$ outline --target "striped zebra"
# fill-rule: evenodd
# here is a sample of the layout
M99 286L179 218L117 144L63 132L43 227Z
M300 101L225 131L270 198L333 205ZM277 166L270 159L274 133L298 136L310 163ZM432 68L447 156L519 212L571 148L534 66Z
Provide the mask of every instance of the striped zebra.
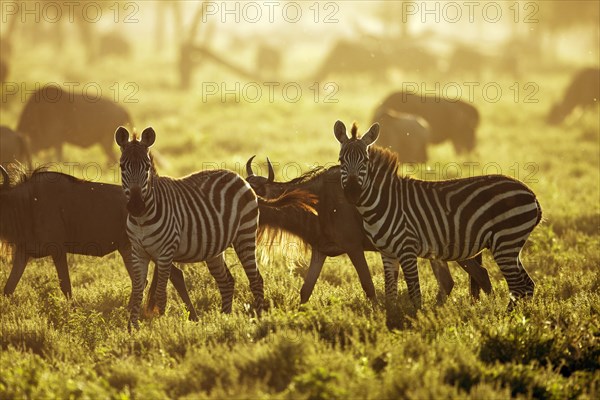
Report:
M388 150L373 145L379 134L379 125L374 123L362 137L358 139L356 123L352 127L350 139L347 135L346 128L340 120L334 126L334 135L340 143L341 184L348 200L355 205L362 216L365 230L375 246L381 251L384 261L386 299L391 306L397 295L398 260L403 271L411 299L418 309L422 303L417 266L417 257L449 261L467 260L476 256L485 249L489 249L507 281L511 297L510 307L516 298L534 295L534 283L525 270L520 258L521 250L531 232L541 219L541 209L534 193L525 184L501 174L431 182L397 176L399 164L396 156Z
M255 251L259 212L259 200L247 182L234 172L223 170L198 172L179 179L158 176L152 162L148 148L155 142L156 134L152 128L146 128L142 133L140 141L136 136L130 142L128 130L120 126L115 133L115 139L121 150L120 166L122 173L122 185L128 201L127 206L128 212L127 229L133 250L133 263L130 324L137 328L145 281L150 259L154 262L158 271L158 281L156 289L156 303L160 315L164 313L166 305L166 287L172 262L188 263L206 261L210 272L216 281L222 298L222 312L231 313L234 288L234 280L225 263L224 250L232 244L249 280L254 299L254 308L259 314L264 302L263 279L256 265Z

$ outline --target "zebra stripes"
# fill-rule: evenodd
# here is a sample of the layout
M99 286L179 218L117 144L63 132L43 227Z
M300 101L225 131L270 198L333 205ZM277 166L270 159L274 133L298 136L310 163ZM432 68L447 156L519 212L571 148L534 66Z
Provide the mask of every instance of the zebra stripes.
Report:
M363 219L363 225L373 244L383 253L387 301L393 301L397 295L398 260L403 271L410 296L415 306L421 307L421 296L416 257L435 259L446 261L471 259L485 249L489 249L507 281L512 299L533 295L534 283L525 270L520 259L520 252L529 235L541 219L541 209L534 193L522 183L507 176L496 175L432 182L398 177L398 160L390 150L370 146L378 139L379 125L375 123L362 138L358 139L356 125L352 126L351 139L347 137L346 128L340 120L334 125L334 133L341 146L339 157L341 168L341 183L348 200L355 204Z
M154 261L158 270L158 281L156 291L156 303L160 313L164 313L166 305L166 287L172 262L182 262L186 263L206 261L210 272L216 281L222 298L222 312L231 313L234 288L234 280L225 263L224 250L232 244L248 278L255 301L255 311L260 312L264 301L263 280L256 263L255 253L259 211L257 197L247 182L235 173L225 170L218 170L195 173L180 179L157 176L148 150L155 140L155 132L151 127L143 130L140 141L135 137L129 142L129 132L121 126L116 132L115 139L121 150L120 164L122 172L122 185L128 201L127 206L129 213L127 228L133 251L133 280L132 284L130 324L137 327L149 261Z

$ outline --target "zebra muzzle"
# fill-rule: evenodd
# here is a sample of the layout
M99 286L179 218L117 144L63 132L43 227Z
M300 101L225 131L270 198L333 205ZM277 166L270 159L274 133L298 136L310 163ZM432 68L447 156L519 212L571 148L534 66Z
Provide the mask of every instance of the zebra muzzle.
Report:
M349 177L347 183L343 188L344 194L347 200L352 204L356 204L360 197L361 192L361 188L359 183L357 179L353 177Z
M145 211L145 204L143 200L142 195L141 188L136 187L131 189L129 199L127 205L127 209L130 214L135 217L138 217L143 215Z

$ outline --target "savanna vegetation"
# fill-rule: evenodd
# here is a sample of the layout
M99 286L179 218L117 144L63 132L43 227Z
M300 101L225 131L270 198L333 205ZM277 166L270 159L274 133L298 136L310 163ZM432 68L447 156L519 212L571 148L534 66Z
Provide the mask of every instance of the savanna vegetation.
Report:
M402 170L417 178L436 179L500 172L524 180L537 194L545 217L524 248L523 263L537 284L534 298L507 314L508 292L504 278L487 253L483 262L490 272L494 293L474 302L468 292L468 277L455 263L450 266L457 285L443 306L436 304L437 285L426 260L418 261L425 306L418 312L413 311L402 277L399 284L403 313L401 329L389 331L385 322L382 264L374 252L367 254L379 300L373 304L365 298L352 265L345 256L327 260L310 302L300 307L299 292L309 260L293 237L260 246L259 262L270 310L258 319L247 312L252 297L243 270L232 250L226 258L236 283L233 315L221 315L219 290L204 264L181 265L200 321L189 323L184 306L170 284L166 315L143 319L139 331L127 332L127 303L132 285L117 253L101 258L73 256L69 260L74 299L64 299L51 259L31 260L13 296L0 298L0 398L105 398L130 399L179 398L487 398L598 398L600 392L600 193L599 112L597 107L556 127L543 122L550 105L560 97L576 66L524 73L518 81L518 95L513 77L483 76L479 83L497 82L503 94L492 101L475 88L474 103L482 114L475 153L457 156L449 143L431 147L428 165L405 165ZM384 80L362 75L330 77L338 89L334 94L320 83L320 93L301 82L303 91L297 102L286 101L278 88L271 102L265 86L258 102L204 96L203 81L243 87L246 82L210 62L200 66L191 89L178 91L174 49L157 56L148 43L140 45L132 59L100 59L90 65L78 57L79 45L66 46L59 57L50 46L40 45L35 53L14 45L10 77L31 89L37 83L97 82L107 97L116 95L112 85L121 88L116 100L130 111L138 132L148 125L156 129L161 174L179 176L201 169L224 167L243 173L244 162L252 155L273 160L278 180L292 179L315 165L332 165L337 161L338 144L332 134L336 119L367 129L374 107L392 90L400 89L404 81L434 86L442 78L395 71ZM64 160L49 167L80 177L119 184L119 165L109 165L100 145L87 149L66 146ZM285 71L303 78L309 75L323 51L306 44L291 48ZM2 104L2 123L15 127L24 102L19 96L9 96ZM0 267L0 286L6 282L10 269L10 250L5 247ZM35 155L37 163L54 162L52 150ZM131 81L138 90L127 103L124 99ZM266 175L266 164L254 167ZM295 79L280 79L281 86ZM327 94L336 102L325 102Z

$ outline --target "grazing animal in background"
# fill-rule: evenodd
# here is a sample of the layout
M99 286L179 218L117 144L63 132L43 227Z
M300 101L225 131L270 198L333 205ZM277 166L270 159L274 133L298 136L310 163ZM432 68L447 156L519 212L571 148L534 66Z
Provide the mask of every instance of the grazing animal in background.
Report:
M313 208L302 201L301 194L294 193L271 201L258 198L247 182L234 172L225 170L202 171L180 179L158 176L150 157L149 148L157 138L153 128L145 128L139 141L135 136L130 142L128 130L121 126L115 133L115 139L122 152L120 160L123 189L127 198L128 221L127 230L133 249L133 284L131 298L132 307L129 324L137 327L145 279L149 261L153 259L158 270L156 293L156 302L159 313L163 314L166 306L166 283L169 277L171 262L193 262L206 261L210 272L217 282L222 298L222 312L231 313L234 287L234 280L225 263L224 251L232 244L249 280L254 299L254 309L260 315L264 302L263 279L257 267L255 254L259 212L259 207L266 221L286 207Z
M417 73L421 75L426 74L437 68L437 58L429 52L422 46L407 42L388 41L379 39L365 41L355 41L341 40L335 43L323 60L320 66L311 78L312 82L321 82L332 75L345 74L366 74L378 79L384 79L388 70L395 68L405 71Z
M122 34L116 31L112 31L101 35L99 39L99 53L101 57L114 56L118 57L127 58L131 56L132 51L130 43L127 40Z
M401 162L414 163L424 163L428 161L427 152L427 145L430 140L431 135L427 121L421 117L415 115L398 112L391 110L383 110L379 109L380 114L375 114L373 122L379 122L382 131L386 133L381 139L377 145L387 148L397 153Z
M391 110L398 112L417 115L425 119L430 126L431 138L431 143L436 144L447 140L451 141L457 153L462 153L472 151L476 144L476 130L479 123L479 113L475 107L461 100L453 101L435 96L427 96L404 92L395 92L388 96L375 111L373 121L377 121L375 117Z
M17 130L29 138L31 150L34 154L44 149L52 147L56 149L58 160L62 159L62 144L70 144L86 148L96 144L100 144L111 162L116 162L116 156L113 150L113 142L107 132L113 132L117 126L131 124L131 120L127 111L120 105L104 98L90 98L80 94L66 92L56 86L46 86L33 94L27 102L21 114Z
M4 295L12 295L30 258L52 257L58 276L61 290L68 299L72 293L67 261L67 253L102 257L117 250L120 254L131 278L132 265L131 256L131 247L126 230L126 199L120 186L80 180L72 176L60 173L40 170L33 171L30 175L21 174L20 182L11 187L9 175L5 169L0 166L3 182L0 188L0 238L15 247L12 269L4 289ZM197 320L197 316L189 298L181 270L172 266L171 279L190 313L190 319Z
M2 125L0 128L0 165L7 166L12 163L18 163L25 164L30 169L32 168L31 155L30 155L28 142L26 137L14 131L9 127Z
M547 116L547 123L551 125L558 125L578 107L585 109L597 105L600 98L600 69L596 68L587 68L578 72L573 78L566 90L561 101L553 105Z
M340 168L336 166L326 169L313 170L289 182L274 182L274 169L268 159L268 178L254 175L251 165L253 157L248 160L246 166L247 180L258 195L268 198L276 198L295 190L303 190L315 196L317 200L317 215L305 210L289 210L280 214L280 221L269 221L273 227L292 233L311 246L312 253L310 263L301 292L301 304L309 300L326 258L347 254L354 265L367 298L375 299L375 291L368 266L364 256L364 251L377 251L362 228L362 219L355 206L346 200L340 183ZM491 293L491 285L487 271L481 266L481 257L477 259L459 263L471 276L471 292L475 299L479 297L480 287L487 293ZM454 285L447 263L431 259L431 266L439 286L438 301L442 301L451 291ZM262 213L258 223L263 225Z
M278 77L281 66L281 51L276 46L260 43L258 46L256 56L256 74L259 76L263 76L268 79L274 79Z
M488 248L506 279L511 295L511 308L514 299L534 295L534 283L524 268L520 258L521 251L529 235L542 218L541 208L534 193L524 184L512 178L501 175L491 175L434 182L398 177L398 159L392 152L372 145L379 135L379 126L375 123L359 140L356 125L352 127L350 139L347 135L346 128L341 121L336 121L333 132L341 145L339 156L342 186L347 199L356 206L363 219L364 229L375 246L382 252L384 263L386 297L389 306L396 300L398 272L395 261L399 260L408 288L409 295L417 309L421 304L421 295L417 265L417 257L433 258L445 261L454 260L469 260Z

